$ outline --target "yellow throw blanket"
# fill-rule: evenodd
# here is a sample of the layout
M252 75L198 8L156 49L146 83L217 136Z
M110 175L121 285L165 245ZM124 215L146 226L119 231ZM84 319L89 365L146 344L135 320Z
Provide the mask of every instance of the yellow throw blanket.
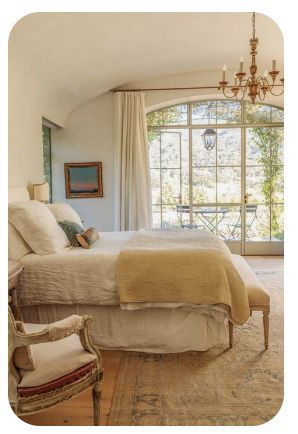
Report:
M229 306L231 320L238 324L242 324L249 318L249 310L247 290L232 260L232 256L225 243L212 233L202 231L166 230L143 230L138 231L127 247L120 253L117 266L117 285L121 303L144 302L178 302L192 304L224 304Z

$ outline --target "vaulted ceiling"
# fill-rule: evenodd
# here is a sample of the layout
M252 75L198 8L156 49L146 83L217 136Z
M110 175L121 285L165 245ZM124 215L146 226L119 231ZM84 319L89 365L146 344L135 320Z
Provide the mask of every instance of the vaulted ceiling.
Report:
M59 104L67 113L79 105L111 89L136 81L144 80L166 75L195 71L220 69L225 62L230 68L237 68L241 54L247 62L249 58L248 42L251 35L251 13L37 13L26 16L17 23L11 33L9 45L10 65L22 66L39 77L44 87L51 95L51 104ZM258 57L258 63L269 69L273 55L277 56L279 65L283 69L283 40L281 32L275 22L265 15L256 14L256 32L260 42Z

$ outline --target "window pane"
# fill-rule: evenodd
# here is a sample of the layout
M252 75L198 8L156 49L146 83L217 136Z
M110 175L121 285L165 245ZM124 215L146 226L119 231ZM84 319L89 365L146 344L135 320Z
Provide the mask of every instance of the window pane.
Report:
M167 204L176 204L179 199L181 191L180 190L180 169L161 169L162 183L162 203Z
M152 210L153 226L155 228L160 228L161 226L161 207L159 206L152 206Z
M192 124L196 125L201 124L215 124L216 122L216 101L204 101L200 102L197 102L193 104L192 109Z
M148 126L176 125L187 125L187 114L188 106L189 105L185 104L178 105L169 107L159 110L151 112L147 114L147 122Z
M241 129L235 128L228 129L217 129L217 165L241 165Z
M241 201L241 169L237 167L224 167L217 169L217 201L220 203L233 203Z
M205 130L206 129L193 129L192 132L192 158L193 158L192 162L193 166L214 166L216 163L216 148L209 150L205 148L201 137Z
M284 184L283 167L281 166L272 166L271 169L271 202L276 203L283 203L284 199Z
M274 241L279 241L284 239L284 220L283 205L272 205L271 210L271 240Z
M253 165L282 164L283 162L283 128L259 127L247 129L247 143L246 147L247 157L247 165Z
M150 170L151 174L151 178L152 198L152 204L159 204L161 203L160 190L160 170L158 169L152 169Z
M270 134L271 148L271 164L276 164L274 165L283 164L284 154L284 133L283 128L271 128Z
M261 205L256 205L254 209L252 206L247 207L246 218L246 239L250 241L270 241L270 211L269 206Z
M178 132L174 132L171 131L167 132L161 132L161 163L163 168L180 168L180 154L181 134Z
M159 168L160 166L160 132L150 131L149 134L149 151L150 167L153 168Z
M49 183L49 201L51 204L52 200L52 182L51 161L51 130L48 126L42 125L43 147L43 167L44 181Z
M284 122L284 110L277 108L272 107L272 115L271 113L272 119L271 117L272 122Z
M177 227L177 228L181 227L180 224L178 216L177 211L176 205L168 206L164 206L163 204L162 209L162 228L170 228Z
M241 105L239 102L231 101L217 101L217 123L220 124L224 124L239 123L241 118Z
M260 167L247 167L246 172L246 191L249 195L250 193L249 200L250 203L262 203L270 201L270 166Z
M216 168L193 168L193 203L195 204L212 202L216 202Z
M189 170L187 169L182 172L182 189L181 194L182 196L181 201L182 199L182 204L187 205L189 204Z
M245 119L247 123L268 123L270 122L271 114L271 107L266 105L254 103L256 104L254 104L247 102L246 103L246 119Z

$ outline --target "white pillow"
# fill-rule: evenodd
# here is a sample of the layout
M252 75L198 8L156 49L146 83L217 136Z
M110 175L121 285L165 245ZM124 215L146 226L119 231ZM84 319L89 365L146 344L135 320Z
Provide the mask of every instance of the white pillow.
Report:
M28 244L25 241L21 235L17 230L11 223L8 223L8 256L9 260L12 260L19 261L24 255L32 252L32 250Z
M78 224L83 227L83 225L79 215L78 214L69 204L61 202L62 203L59 202L55 203L45 205L48 207L48 208L52 213L57 221L64 221L66 220L74 222Z
M44 255L58 253L70 244L64 232L57 223L53 215L45 205L45 204L35 200L24 202L17 202L9 204L8 213L9 217L9 221L19 232L32 249L32 250L40 255Z

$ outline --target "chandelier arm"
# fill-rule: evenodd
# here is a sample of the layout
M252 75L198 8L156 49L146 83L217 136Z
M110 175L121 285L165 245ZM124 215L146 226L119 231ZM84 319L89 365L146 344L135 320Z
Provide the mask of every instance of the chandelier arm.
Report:
M230 95L226 94L225 89L222 90L224 96L229 99L235 98L235 94Z
M284 89L279 93L278 94L274 93L273 92L270 88L269 91L273 96L282 96L280 95L284 94Z

